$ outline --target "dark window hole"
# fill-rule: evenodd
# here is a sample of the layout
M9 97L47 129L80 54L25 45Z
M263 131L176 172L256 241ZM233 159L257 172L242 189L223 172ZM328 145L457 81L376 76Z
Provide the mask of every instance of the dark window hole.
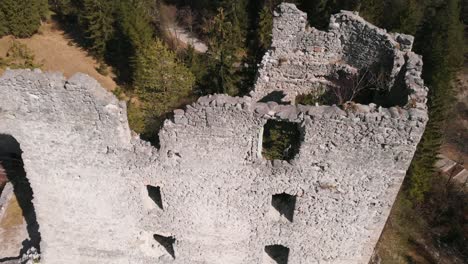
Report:
M272 196L272 206L283 216L288 220L293 223L294 212L296 203L296 196L287 194L285 193L280 193L282 194L277 194Z
M160 209L163 209L163 206L161 193L159 185L158 187L147 185L147 189L148 195L155 203Z
M289 252L289 248L285 247L281 245L268 245L270 246L265 246L265 253L274 261L278 264L287 264L288 262Z
M174 237L170 236L168 237L156 234L153 235L153 236L156 241L162 246L163 246L168 253L175 259L175 257L174 244L176 240Z

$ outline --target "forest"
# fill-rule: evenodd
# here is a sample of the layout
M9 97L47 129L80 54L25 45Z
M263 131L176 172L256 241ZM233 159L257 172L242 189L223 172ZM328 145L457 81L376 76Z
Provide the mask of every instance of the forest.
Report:
M281 0L21 0L1 0L0 5L0 36L11 35L20 38L29 37L36 33L43 21L53 16L83 47L99 61L103 69L110 65L119 83L118 96L130 98L128 107L130 126L144 138L157 144L157 136L155 132L171 111L195 100L200 96L215 93L226 93L234 96L247 94L253 86L259 62L270 44L274 8ZM429 98L430 120L411 166L396 204L402 223L415 220L404 215L418 216L428 223L435 221L425 205L438 190L433 169L437 154L444 139L444 128L454 97L453 82L455 75L462 67L465 59L464 25L468 20L468 1L456 0L291 0L302 10L307 12L310 24L318 29L326 29L330 15L343 9L358 11L365 19L389 31L415 35L414 51L424 58L424 80L430 91ZM166 30L174 16L178 23L202 40L209 47L206 53L198 53L191 47L177 47ZM447 220L448 230L437 238L458 251L468 259L467 238L463 230L463 218L455 216ZM404 240L411 241L410 237L404 236ZM437 208L441 210L451 210L452 208ZM458 210L466 210L466 206Z

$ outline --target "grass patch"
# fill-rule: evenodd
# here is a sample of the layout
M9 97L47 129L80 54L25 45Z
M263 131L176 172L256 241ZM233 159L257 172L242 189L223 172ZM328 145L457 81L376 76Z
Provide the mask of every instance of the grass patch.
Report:
M0 57L0 68L6 68L8 67L13 69L17 69L30 68L28 69L40 68L43 66L36 62L34 53L24 44L17 41L13 40L9 47L5 58Z

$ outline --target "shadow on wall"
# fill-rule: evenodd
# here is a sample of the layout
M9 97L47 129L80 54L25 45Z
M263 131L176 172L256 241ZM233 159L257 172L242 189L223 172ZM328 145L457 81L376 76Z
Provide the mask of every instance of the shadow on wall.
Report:
M286 95L284 92L285 91L273 91L258 101L259 102L267 103L270 102L275 102L279 104L289 104L289 102L284 102L283 99Z
M0 161L6 173L7 178L13 184L15 195L22 210L23 216L27 225L27 228L29 239L22 242L23 246L19 253L20 258L29 248L34 247L40 252L40 246L41 236L39 230L39 225L36 218L36 214L34 206L32 202L33 198L33 191L27 178L21 154L20 145L16 139L10 135L0 134ZM8 261L15 258L0 258L0 262Z

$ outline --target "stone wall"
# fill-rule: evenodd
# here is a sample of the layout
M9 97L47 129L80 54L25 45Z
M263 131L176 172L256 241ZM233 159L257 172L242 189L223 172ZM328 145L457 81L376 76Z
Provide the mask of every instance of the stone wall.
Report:
M421 79L422 63L421 58L411 51L413 40L412 36L395 33L389 33L365 21L355 12L343 11L331 17L328 31L321 31L307 25L307 15L292 4L282 4L276 9L273 30L272 47L263 58L254 90L251 96L257 101L276 91L280 91L285 94L281 101L294 103L297 95L311 93L323 86L331 86L339 73L343 73L351 78L355 78L358 73L368 71L376 76L382 74L386 83L377 88L387 90L391 96L397 93L406 98L398 99L392 106L398 105L403 106L416 104L424 109L427 91ZM388 102L388 98L384 98L379 101Z
M326 263L368 263L427 122L424 87L412 93L418 101L415 107L397 107L385 108L372 104L368 105L354 104L344 110L336 106L306 106L282 105L275 102L257 102L259 93L267 92L268 82L259 83L253 97L236 98L223 95L214 95L200 98L196 103L175 111L173 118L166 120L160 134L160 148L156 149L132 134L128 126L125 106L86 75L78 74L67 80L60 74L21 70L7 72L0 79L0 137L12 137L19 142L25 169L34 194L33 201L41 236L40 247L43 263L175 263L211 264L278 263L301 264ZM265 159L262 155L262 137L264 124L270 119L287 121L296 125L301 134L299 153L290 161ZM283 29L293 36L304 28L306 20L293 5L283 4L279 10L291 10L278 19L292 20ZM407 53L407 82L420 83L420 57ZM328 55L323 53L307 74L314 75ZM322 44L341 42L329 33L321 32ZM266 55L264 62L280 49ZM274 46L284 45L274 38ZM276 67L271 67L272 74L278 72ZM259 75L265 77L267 67ZM287 86L278 86L289 92Z

